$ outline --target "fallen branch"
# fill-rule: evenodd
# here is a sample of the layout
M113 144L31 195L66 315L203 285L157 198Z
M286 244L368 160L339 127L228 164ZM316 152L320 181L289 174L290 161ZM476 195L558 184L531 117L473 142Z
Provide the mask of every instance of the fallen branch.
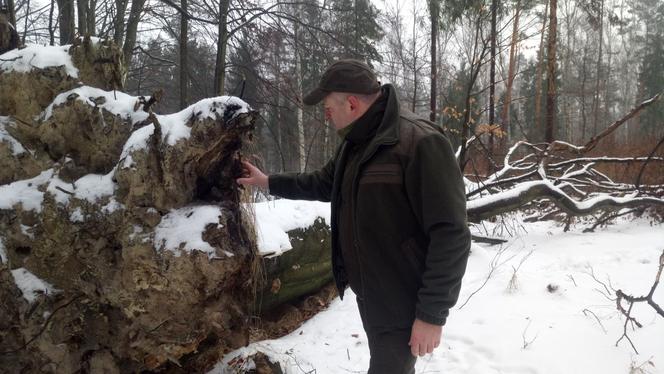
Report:
M468 201L467 208L469 221L476 222L504 213L516 210L537 199L543 199L553 202L556 206L567 214L575 216L586 215L601 209L613 211L625 208L632 208L656 205L664 206L664 199L652 197L628 197L598 196L585 201L579 202L573 199L558 187L547 181L525 182L514 188L489 196Z
M645 296L636 297L626 294L621 290L617 290L615 293L617 297L616 302L617 309L626 317L622 335L616 342L616 347L622 339L626 338L636 353L639 354L633 343L627 334L627 326L630 322L641 328L643 325L636 320L631 314L632 309L635 303L642 302L647 302L660 316L664 317L664 311L653 299L654 293L659 283L662 272L664 269L664 250L659 259L659 265L655 280L651 288L649 293ZM627 310L623 307L622 303L623 299L629 303Z

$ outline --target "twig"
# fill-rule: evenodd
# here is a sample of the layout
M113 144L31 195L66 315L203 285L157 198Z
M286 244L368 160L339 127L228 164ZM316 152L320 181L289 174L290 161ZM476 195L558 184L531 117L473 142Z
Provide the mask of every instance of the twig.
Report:
M607 331L598 317L595 313L588 309L584 309L582 312L587 316L587 312L588 313L592 314L606 335Z
M75 301L84 296L85 295L81 294L76 296L69 301L62 305L54 309L52 313L49 315L37 334L36 334L25 343L17 349L1 352L0 351L0 355L10 354L18 352L25 348L39 337L45 330L53 317L58 312L71 304Z
M523 349L525 349L535 341L538 336L536 333L532 340L528 341L526 337L526 334L529 327L532 321L532 320L529 319L529 321L527 325L522 334L523 342L522 350Z

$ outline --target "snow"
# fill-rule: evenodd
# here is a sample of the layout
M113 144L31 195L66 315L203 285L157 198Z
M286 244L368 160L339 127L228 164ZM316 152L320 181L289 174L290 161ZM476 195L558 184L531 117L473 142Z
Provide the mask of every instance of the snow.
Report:
M67 74L74 78L78 78L78 70L74 65L68 52L72 45L56 46L49 46L32 44L28 44L25 48L12 50L0 55L0 71L26 73L36 68L41 69L52 67L64 66Z
M209 118L214 119L218 116L224 116L227 107L232 106L236 108L229 118L233 118L240 114L249 112L251 108L247 103L236 97L228 96L217 97L204 99L192 105L177 113L166 115L155 115L161 127L162 135L162 141L171 146L175 145L179 140L189 138L192 129L186 123L192 118L204 119ZM131 167L131 158L130 154L134 151L146 148L149 137L154 133L154 124L143 127L133 132L125 144L120 158L125 160L121 167Z
M478 374L519 373L547 374L588 373L616 374L635 373L664 373L664 319L645 303L634 304L633 315L645 327L627 332L640 353L635 353L625 339L615 346L623 332L624 318L616 309L615 301L607 299L602 293L603 287L592 278L591 271L598 280L636 296L647 294L653 284L663 246L664 226L653 226L644 219L631 222L627 219L594 233L581 233L583 227L579 226L565 233L561 227L551 222L524 223L519 219L510 224L521 228L518 235L502 246L481 246L474 243L458 304L451 311L441 345L434 353L417 360L416 373ZM348 289L344 300L335 299L327 309L314 317L292 333L280 339L257 342L228 354L210 373L216 374L230 372L224 365L235 357L250 355L258 349L279 360L286 373L313 372L335 374L367 371L369 360L368 347L353 295ZM664 287L659 286L653 297L660 305L664 304ZM490 234L494 224L484 223ZM629 371L641 365L644 371ZM557 289L551 293L546 289L549 285Z
M71 213L70 214L69 219L70 221L75 223L84 221L84 216L80 207L78 207Z
M200 206L191 206L172 210L162 218L155 230L155 239L154 241L156 248L173 252L176 256L180 256L184 252L190 252L196 250L206 253L211 257L215 255L215 249L207 242L203 240L203 233L207 225L214 224L221 226L219 220L222 215L221 207L214 205L204 205Z
M21 291L24 297L29 303L33 303L40 294L44 294L48 295L58 291L53 286L37 277L26 269L24 268L18 268L11 271L17 286Z
M7 263L8 259L5 247L4 248L4 243L1 237L0 240L0 263Z
M74 196L79 199L83 199L91 202L95 202L99 199L108 196L113 195L116 187L116 185L113 181L113 176L115 172L115 168L105 175L91 174L86 175L78 179L74 184L75 187Z
M53 175L53 170L49 169L42 172L37 176L33 178L14 182L10 184L0 186L0 209L11 209L16 204L22 204L23 210L33 210L37 212L41 212L44 192L39 191L37 187L48 182Z
M148 113L141 111L135 111L134 108L139 98L119 91L106 91L98 88L87 86L83 86L58 94L50 105L46 108L42 114L43 120L48 120L52 115L54 107L66 103L70 97L94 107L102 108L114 114L126 119L130 119L135 123L147 119Z
M287 232L299 228L306 228L314 224L315 220L322 217L329 226L330 222L330 203L290 200L281 199L272 201L256 203L253 207L256 217L256 222L257 240L259 252L264 256L271 255L278 255L292 248Z
M6 129L6 126L11 126L11 123L9 117L0 116L0 142L8 143L13 155L17 156L27 151L25 149L19 141L12 137Z

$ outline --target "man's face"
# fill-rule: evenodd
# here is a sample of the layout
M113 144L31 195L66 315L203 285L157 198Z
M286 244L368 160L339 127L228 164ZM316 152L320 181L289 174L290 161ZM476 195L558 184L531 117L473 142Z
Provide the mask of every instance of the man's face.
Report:
M337 131L347 126L355 120L355 107L352 105L348 95L336 92L332 92L324 98L323 103L324 103L325 115L326 120L331 121Z

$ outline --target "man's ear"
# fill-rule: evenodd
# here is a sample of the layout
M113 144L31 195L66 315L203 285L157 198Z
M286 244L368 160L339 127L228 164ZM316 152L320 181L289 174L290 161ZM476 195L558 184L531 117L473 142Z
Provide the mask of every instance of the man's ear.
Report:
M358 109L360 102L360 101L358 97L353 95L349 95L348 98L349 103L351 107L351 110L355 110Z

